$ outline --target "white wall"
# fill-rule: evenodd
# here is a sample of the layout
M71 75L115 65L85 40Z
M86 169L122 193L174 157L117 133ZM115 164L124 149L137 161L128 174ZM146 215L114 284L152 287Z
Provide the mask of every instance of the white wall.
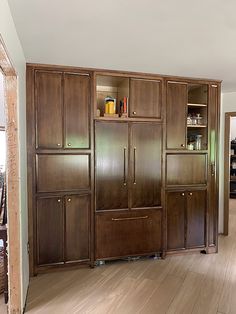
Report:
M222 95L221 108L221 114L220 135L220 150L219 159L220 163L219 168L219 177L220 179L219 186L219 232L223 232L223 226L224 218L223 220L224 208L224 141L225 119L225 113L228 112L236 112L236 92L231 92L233 93L225 93Z
M22 308L24 304L26 296L29 279L28 254L27 251L28 234L27 205L27 195L26 172L26 116L26 109L25 92L26 88L25 83L25 72L26 64L24 55L21 44L18 37L7 0L0 0L0 33L6 46L8 52L11 60L17 72L18 78L18 99L19 125L20 157L20 203L21 225L21 256L22 278Z

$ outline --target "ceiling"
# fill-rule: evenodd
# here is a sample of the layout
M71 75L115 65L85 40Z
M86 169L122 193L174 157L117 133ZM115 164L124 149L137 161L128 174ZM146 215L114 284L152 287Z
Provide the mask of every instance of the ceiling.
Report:
M101 0L97 1L85 0L8 0L23 48L27 62L66 65L124 70L207 78L222 79L224 92L236 91L236 0L230 0L191 0Z

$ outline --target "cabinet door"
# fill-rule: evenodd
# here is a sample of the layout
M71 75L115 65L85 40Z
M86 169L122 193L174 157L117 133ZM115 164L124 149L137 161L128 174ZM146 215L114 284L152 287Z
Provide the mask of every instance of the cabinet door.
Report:
M45 72L37 71L35 76L36 92L36 127L37 147L42 148L61 148L63 144L62 129L62 73L58 72Z
M134 79L130 79L130 117L139 117L156 118L161 119L161 81L150 80Z
M70 261L89 260L89 231L90 195L80 195L82 196L75 195L65 197L66 207L66 254L65 261Z
M186 244L186 248L189 248L205 246L205 228L206 206L206 191L202 190L199 191L191 191L187 192L187 229Z
M63 262L64 258L64 220L63 199L55 197L53 198L43 198L37 200L37 213L36 217L37 235L37 261L38 265L51 264L59 263Z
M185 249L185 217L186 199L185 192L178 191L176 192L167 192L167 200L166 204L167 210L167 250Z
M96 210L122 209L128 209L128 123L106 122L98 122L96 125L96 195Z
M130 255L152 254L161 251L162 234L161 229L161 210L151 209L147 210L121 211L117 212L115 211L96 214L96 259L111 258L115 258Z
M132 179L131 186L131 208L149 207L153 207L161 205L161 160L162 126L154 123L134 123L131 127L131 166Z
M64 95L65 125L65 142L64 144L65 148L89 148L90 144L90 136L89 132L90 118L90 77L86 75L73 74L65 73L64 80Z
M167 132L167 149L185 149L186 145L186 130L187 108L187 84L174 82L167 82L167 109L166 116L167 122L166 120L167 126L166 125Z

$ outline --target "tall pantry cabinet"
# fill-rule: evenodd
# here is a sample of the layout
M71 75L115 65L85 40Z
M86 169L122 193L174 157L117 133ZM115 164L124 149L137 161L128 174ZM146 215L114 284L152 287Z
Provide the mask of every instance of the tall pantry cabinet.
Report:
M29 240L31 275L58 267L69 267L73 265L87 264L93 267L97 261L147 255L159 255L172 254L180 251L203 250L208 253L217 252L217 239L218 205L217 199L218 183L218 138L220 81L189 79L126 72L93 70L89 69L31 64L27 66L28 195L29 217ZM112 114L108 114L104 104L107 98L116 100L116 107Z

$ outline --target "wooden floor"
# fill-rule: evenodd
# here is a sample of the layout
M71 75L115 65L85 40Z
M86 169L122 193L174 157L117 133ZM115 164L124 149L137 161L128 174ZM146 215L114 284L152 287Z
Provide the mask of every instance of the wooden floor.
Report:
M219 253L208 255L197 254L167 257L166 260L150 260L130 262L118 262L92 269L86 268L77 270L41 275L32 279L30 284L26 314L50 314L97 313L114 313L126 314L133 313L154 314L170 313L193 314L218 313L231 314L236 313L236 200L232 200L231 204L230 217L230 237L219 236Z

